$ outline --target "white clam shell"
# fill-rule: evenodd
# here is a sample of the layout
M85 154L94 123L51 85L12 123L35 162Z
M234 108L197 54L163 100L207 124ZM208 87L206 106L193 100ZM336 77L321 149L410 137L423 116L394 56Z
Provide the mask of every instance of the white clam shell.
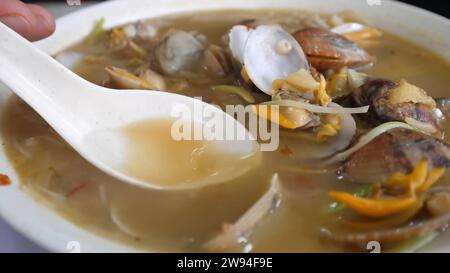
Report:
M339 152L344 150L349 147L356 133L356 122L351 114L341 114L341 129L338 134L334 136L329 138L325 143L308 142L306 146L304 141L299 143L297 139L288 140L286 142L289 147L294 153L296 158L300 160L323 159L331 156ZM335 108L341 108L343 107L335 103L331 103L326 107Z
M306 57L301 47L292 35L279 26L271 25L263 25L250 32L245 46L244 57L244 64L249 77L256 86L265 93L269 95L273 95L272 84L275 79L285 79L290 74L302 69L309 70L309 65ZM290 43L292 48L289 52L279 53L277 50L281 41Z
M341 130L337 135L330 139L328 148L324 149L321 156L325 157L329 156L343 150L349 146L354 137L356 133L356 122L351 114L342 114L341 117ZM339 108L343 107L335 103L329 103L328 107Z
M252 31L252 30L245 26L241 25L238 25L233 27L230 31L229 35L230 41L230 48L234 58L240 62L242 65L244 62L244 53L246 44L249 36Z

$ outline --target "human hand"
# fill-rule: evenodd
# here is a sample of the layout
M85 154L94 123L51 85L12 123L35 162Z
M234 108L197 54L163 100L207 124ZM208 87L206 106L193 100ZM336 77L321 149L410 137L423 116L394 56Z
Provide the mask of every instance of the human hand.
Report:
M18 0L1 0L0 9L0 21L24 37L32 41L40 40L52 34L55 29L55 19L51 13L42 7L32 4L26 4Z

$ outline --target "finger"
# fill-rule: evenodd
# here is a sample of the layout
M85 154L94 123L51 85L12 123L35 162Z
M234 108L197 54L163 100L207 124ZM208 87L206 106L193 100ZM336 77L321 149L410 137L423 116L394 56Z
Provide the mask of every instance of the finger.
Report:
M31 4L27 5L18 0L0 0L3 2L0 6L0 21L16 31L24 37L32 41L38 40L46 37L53 33L55 29L55 20L52 14L45 9L39 6Z
M33 26L32 37L33 40L37 40L42 39L52 34L55 30L55 19L53 15L48 11L40 6L32 4L28 4L27 6L34 15L35 19L35 22Z
M20 1L16 0L1 0L2 2L0 6L0 21L17 32L18 33L28 39L32 39L32 34L34 19L35 21L34 15L31 11L25 4Z

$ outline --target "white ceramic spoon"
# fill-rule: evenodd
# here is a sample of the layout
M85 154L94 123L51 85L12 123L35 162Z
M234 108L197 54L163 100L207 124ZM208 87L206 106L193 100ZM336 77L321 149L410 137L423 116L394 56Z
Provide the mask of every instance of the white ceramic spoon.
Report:
M185 96L163 92L144 90L117 90L101 87L82 79L0 22L0 79L45 119L77 152L94 165L105 172L127 183L153 189L181 189L186 186L166 186L150 181L142 181L129 176L118 170L117 163L124 161L123 145L126 141L125 136L118 130L110 129L122 128L133 122L149 119L162 118L173 118L174 113L182 107L194 114L194 108L201 109L206 109L217 117L222 117L226 124L232 124L237 132L242 135L250 136L245 127L221 110L202 101ZM236 141L214 141L218 145L217 150L225 154L232 154L239 157L243 157L254 154L257 150L258 144L248 136L246 140ZM223 182L243 174L237 170L230 170L227 174L212 176L208 182L198 183L199 186ZM191 115L195 122L205 125L207 121L202 117ZM185 187L191 188L196 187L197 183L192 183ZM99 134L98 131L109 132Z

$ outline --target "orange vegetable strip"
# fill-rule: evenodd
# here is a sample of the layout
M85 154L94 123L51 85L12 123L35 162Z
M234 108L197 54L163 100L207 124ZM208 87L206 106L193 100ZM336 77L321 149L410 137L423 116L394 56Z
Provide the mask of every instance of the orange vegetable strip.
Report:
M412 196L404 198L390 199L372 199L357 197L351 194L343 192L330 192L329 196L345 204L349 208L357 212L362 215L370 217L379 218L388 216L407 210L417 202L416 196Z
M420 192L425 192L432 186L443 176L445 172L445 168L436 168L429 172L428 176L426 180L417 190Z
M412 207L400 214L392 216L386 219L376 221L368 222L362 222L344 221L343 224L348 227L355 229L364 230L378 230L395 227L406 222L412 218L422 209L424 199L422 196Z
M413 171L410 176L411 180L411 189L410 187L411 192L415 193L417 189L423 185L427 178L428 172L428 161L426 160L421 160L419 164L417 165Z
M404 188L408 188L410 184L410 181L409 176L401 173L394 173L385 183L384 181L383 186L390 187L396 186L400 186Z

